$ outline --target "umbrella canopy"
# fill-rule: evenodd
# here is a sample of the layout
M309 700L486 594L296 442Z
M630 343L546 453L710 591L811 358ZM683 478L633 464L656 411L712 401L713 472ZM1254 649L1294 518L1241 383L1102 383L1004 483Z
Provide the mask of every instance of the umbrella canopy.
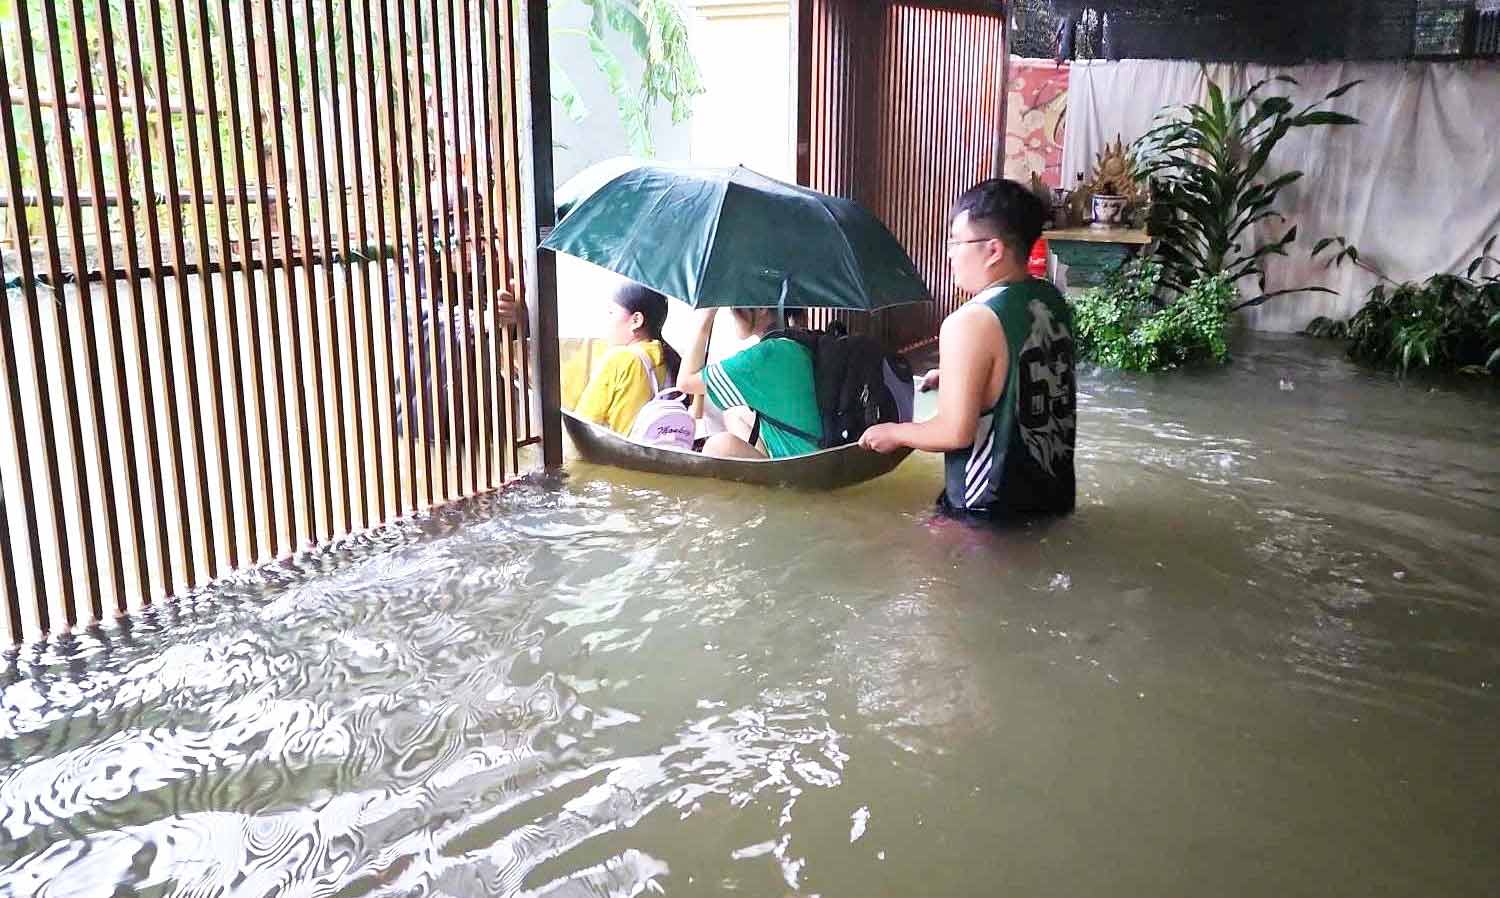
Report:
M727 170L641 165L616 176L576 203L541 246L588 261L696 307L820 307L867 311L930 299L930 294L902 246L877 218L850 200L777 181L741 167Z
M559 221L566 217L578 203L618 176L643 164L640 160L630 156L616 156L595 163L578 172L556 189L555 194L556 217Z

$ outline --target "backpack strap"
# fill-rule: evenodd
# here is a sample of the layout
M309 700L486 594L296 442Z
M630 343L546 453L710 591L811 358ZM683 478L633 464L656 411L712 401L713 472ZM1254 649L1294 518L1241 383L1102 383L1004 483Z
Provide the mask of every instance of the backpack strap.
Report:
M654 367L644 349L640 347L640 344L631 344L629 348L641 362L645 368L649 382L651 392L653 399L658 394L659 390L658 383L654 371Z
M757 411L756 418L752 435L758 437L761 420L763 420L783 430L808 440L821 447L822 441L819 436L811 433L782 421L770 415Z

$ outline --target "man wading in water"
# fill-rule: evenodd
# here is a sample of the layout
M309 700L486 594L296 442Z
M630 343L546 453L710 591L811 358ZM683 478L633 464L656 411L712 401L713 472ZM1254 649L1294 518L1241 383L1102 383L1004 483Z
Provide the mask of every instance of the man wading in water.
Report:
M942 513L1000 522L1028 514L1069 512L1075 505L1074 443L1076 431L1074 353L1071 312L1059 291L1049 282L1029 277L1027 256L1043 230L1044 210L1041 201L1015 181L991 178L961 194L950 217L947 255L957 286L974 298L944 320L939 337L940 364L920 382L922 391L940 387L937 415L923 422L879 424L864 432L860 445L883 453L904 447L945 454L945 488L937 503Z

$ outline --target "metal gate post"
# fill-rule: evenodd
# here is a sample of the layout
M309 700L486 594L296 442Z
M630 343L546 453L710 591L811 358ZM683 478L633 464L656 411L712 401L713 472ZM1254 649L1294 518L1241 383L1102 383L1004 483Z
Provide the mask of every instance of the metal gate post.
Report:
M532 296L527 297L533 361L538 377L543 464L550 469L562 464L559 348L556 264L552 252L538 252L538 245L555 224L554 176L553 172L548 14L546 0L523 0L528 35L524 73L527 83L528 110L522 122L530 138L531 193L526 204L530 211L526 231L527 262L534 271Z

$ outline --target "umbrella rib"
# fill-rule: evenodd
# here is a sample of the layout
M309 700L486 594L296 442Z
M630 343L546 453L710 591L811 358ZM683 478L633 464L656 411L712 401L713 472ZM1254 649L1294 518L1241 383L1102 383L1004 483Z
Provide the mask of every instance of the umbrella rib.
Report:
M844 242L849 254L849 260L853 263L852 270L857 280L869 311L875 310L874 298L870 295L870 291L862 269L858 263L858 257L849 241L848 237L829 208L826 199L820 195L815 196L819 206L834 225L834 230ZM851 307L858 311L862 306L856 305Z
M732 177L726 177L723 189L719 197L717 207L711 219L711 231L707 243L707 247L695 276L695 283L700 294L706 281L707 271L712 260L716 246L718 229L722 218L724 208L730 188L733 184ZM686 300L691 307L698 308L692 301Z

